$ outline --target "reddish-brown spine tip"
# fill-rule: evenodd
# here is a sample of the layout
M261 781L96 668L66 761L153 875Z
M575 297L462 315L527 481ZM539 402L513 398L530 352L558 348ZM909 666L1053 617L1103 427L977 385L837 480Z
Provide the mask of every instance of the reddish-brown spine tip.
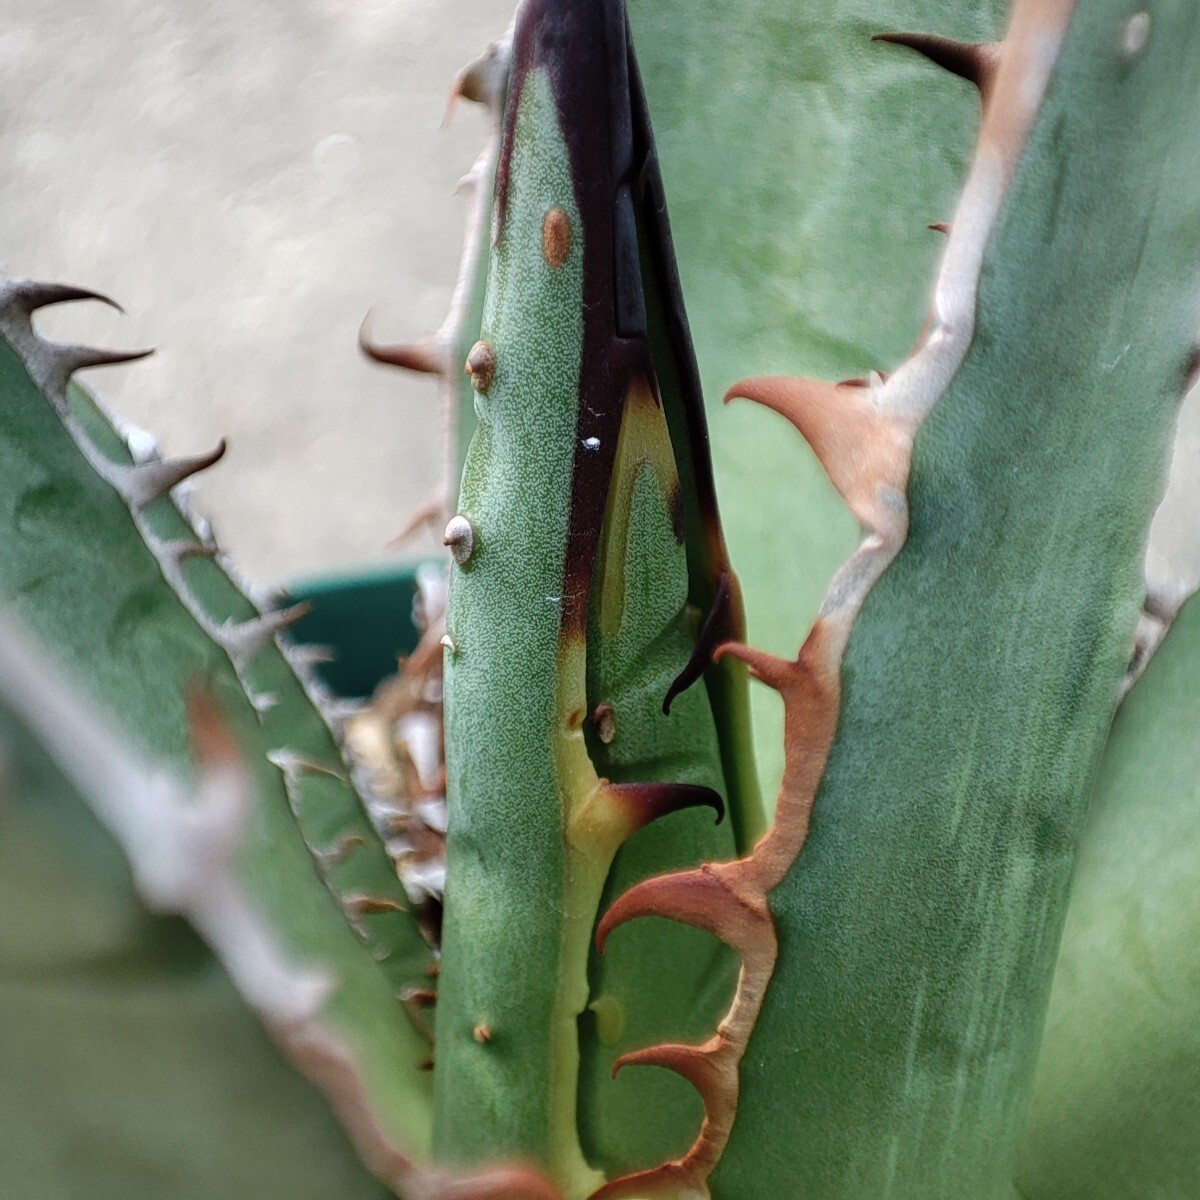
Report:
M634 829L639 829L661 817L690 808L709 807L714 810L718 824L724 819L725 805L721 796L711 788L699 785L646 782L610 785L610 798L623 808Z
M389 345L384 345L374 342L369 333L370 312L359 328L358 343L360 351L372 361L425 374L442 374L444 370L443 357L436 342L431 338L424 338L417 342Z
M970 43L933 35L914 33L892 32L875 35L871 40L903 46L915 50L939 66L972 83L986 96L998 66L1000 47L995 43Z
M712 1108L716 1097L716 1092L722 1085L722 1074L728 1074L728 1068L723 1068L719 1055L722 1045L720 1036L716 1035L703 1045L664 1043L629 1052L620 1056L613 1065L612 1074L614 1078L626 1066L655 1066L674 1071L693 1085L705 1101L706 1110Z
M718 647L714 653L714 660L718 661L727 655L738 659L746 665L753 677L778 690L783 690L794 678L798 669L796 662L783 659L739 642L727 642Z
M618 927L638 917L655 916L674 920L709 932L745 955L753 934L764 919L771 924L764 902L757 896L749 896L732 889L720 873L721 867L707 864L693 870L650 878L636 885L615 901L598 923L596 934L596 947L603 954L608 936Z

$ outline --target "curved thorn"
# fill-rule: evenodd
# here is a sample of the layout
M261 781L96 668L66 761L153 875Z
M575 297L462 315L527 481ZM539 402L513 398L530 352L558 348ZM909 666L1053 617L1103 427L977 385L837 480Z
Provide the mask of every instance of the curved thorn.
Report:
M379 914L393 912L408 912L407 908L392 898L372 896L364 893L356 893L341 897L342 906L348 915L358 916Z
M446 505L443 499L435 499L422 504L412 515L400 532L388 542L386 548L392 550L400 548L410 539L427 526L434 530L443 521Z
M789 420L811 447L834 486L862 525L878 529L886 519L886 511L881 510L877 495L879 488L902 474L908 460L902 430L874 404L875 383L882 377L873 372L866 380L840 384L787 376L772 376L743 380L728 390L725 401L740 397L755 401Z
M608 796L621 807L633 830L639 829L661 817L691 808L708 806L716 812L716 823L720 824L725 814L725 805L721 796L712 788L700 785L645 782L641 783L609 784Z
M124 310L121 305L106 295L93 290L70 285L29 280L14 280L7 283L3 289L10 301L28 314L44 307L66 302L93 300L104 304L123 314Z
M669 715L674 700L702 677L713 658L713 648L729 638L731 634L738 632L730 573L724 570L720 577L712 605L694 645L688 661L668 689L663 701L662 710L664 715Z
M784 659L739 642L725 642L714 651L714 660L718 661L727 655L736 658L744 663L754 678L779 691L783 691L794 677L797 670L797 662Z
M442 129L450 125L460 99L475 103L487 104L488 100L486 88L485 60L479 59L458 70L452 81L441 123Z
M928 230L940 233L946 236L950 235L952 227L949 222L934 222L927 225Z
M181 483L218 462L226 454L227 442L222 438L213 450L200 455L150 461L126 468L120 472L118 484L126 500L132 507L143 508L163 497Z
M449 124L460 98L484 105L491 109L498 109L508 74L508 67L511 54L511 44L506 36L491 44L481 55L458 71L452 82L442 123L443 128Z
M178 563L197 557L215 558L219 553L219 548L214 544L197 541L177 540L163 544L162 552Z
M336 650L331 644L307 643L293 643L287 649L288 656L293 665L306 668L337 662Z
M312 604L306 601L281 610L270 611L238 623L227 622L217 630L217 638L236 665L243 666L274 641L275 637L311 611Z
M371 360L382 365L389 365L426 374L443 375L445 368L444 357L435 337L426 337L415 343L387 345L378 344L372 340L369 330L371 315L369 311L359 328L358 343L360 351Z
M64 378L68 378L78 371L95 367L117 365L140 360L150 356L154 353L153 349L130 351L108 350L86 346L68 345L53 345L51 349L57 364Z
M315 775L334 779L344 784L349 784L348 776L335 768L306 757L286 748L268 750L266 758L281 771L290 782L294 782L307 775Z
M736 399L746 399L775 411L790 421L808 438L807 428L814 424L813 413L837 408L841 402L840 392L847 387L856 388L862 386L860 381L863 377L841 384L794 376L779 375L755 377L740 380L728 389L723 398L725 405Z
M358 834L345 834L333 846L324 850L319 849L306 842L323 872L328 872L349 860L357 849L366 848L368 844L365 838Z
M738 893L718 872L720 867L706 865L694 870L650 878L636 885L616 900L597 925L596 949L603 954L607 939L614 929L636 918L650 916L665 917L709 932L746 956L763 920L773 929L763 898Z
M899 45L915 50L937 65L975 85L986 96L999 63L1000 47L995 43L970 43L933 35L915 33L892 32L874 35L872 41Z
M700 1046L677 1043L664 1043L625 1053L615 1060L612 1070L613 1079L627 1066L654 1066L670 1070L686 1079L700 1094L708 1110L710 1096L721 1084L720 1075L729 1073L716 1056L723 1045L717 1034L707 1042Z

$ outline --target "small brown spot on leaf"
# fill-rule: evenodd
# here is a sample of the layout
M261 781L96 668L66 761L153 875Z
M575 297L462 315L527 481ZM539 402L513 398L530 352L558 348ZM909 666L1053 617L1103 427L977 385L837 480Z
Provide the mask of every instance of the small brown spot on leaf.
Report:
M550 267L559 268L567 261L571 249L573 233L569 216L562 208L554 207L548 211L543 221L542 239L543 254Z
M485 1044L491 1040L492 1036L492 1031L490 1026L484 1023L480 1023L475 1026L473 1032L474 1040L481 1045Z
M616 735L616 722L615 711L609 702L601 702L595 709L592 715L592 720L600 740L604 745L611 744Z
M473 388L479 393L486 393L495 375L495 358L491 347L481 339L474 344L468 354L465 366L466 373L470 376Z

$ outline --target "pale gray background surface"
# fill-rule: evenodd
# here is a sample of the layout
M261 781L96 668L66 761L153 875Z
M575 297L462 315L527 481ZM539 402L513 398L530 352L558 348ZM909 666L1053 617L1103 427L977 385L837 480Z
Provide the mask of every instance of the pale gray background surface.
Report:
M120 413L155 433L170 452L197 452L228 436L231 452L199 485L199 507L214 519L221 542L253 580L266 583L304 572L387 559L386 544L436 486L441 454L435 384L368 365L355 350L357 324L374 305L376 336L389 341L416 337L441 323L454 278L467 204L450 193L483 142L483 114L462 104L451 128L439 128L452 75L506 27L514 0L62 0L0 1L0 259L11 273L78 283L109 293L129 310L122 319L93 304L47 315L43 329L108 345L158 347L157 357L136 366L89 373L88 380ZM1195 487L1183 508L1161 525L1158 539L1173 559L1199 560ZM1182 475L1200 478L1199 412L1180 443ZM430 536L409 549L432 548Z
M369 365L356 351L357 324L373 306L376 337L394 341L432 331L441 322L454 280L467 205L451 192L483 143L483 113L464 103L448 129L440 128L451 79L508 24L511 0L105 0L0 0L0 258L9 273L72 282L107 293L126 307L124 318L95 305L71 305L40 320L55 336L121 347L155 346L156 356L141 364L86 373L84 380L125 417L153 432L169 452L196 452L228 437L228 457L198 483L198 506L213 519L220 540L252 579L266 584L301 572L387 559L386 544L436 485L441 457L435 383Z

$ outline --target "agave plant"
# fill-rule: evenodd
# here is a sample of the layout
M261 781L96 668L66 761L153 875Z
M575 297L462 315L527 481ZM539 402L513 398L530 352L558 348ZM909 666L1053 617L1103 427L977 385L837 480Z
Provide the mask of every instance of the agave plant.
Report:
M421 669L441 636L448 827L443 927L432 946L366 806L356 794L285 627L298 613L257 606L189 516L178 486L218 455L175 461L135 453L73 373L123 356L46 342L32 327L36 310L91 293L10 279L0 295L4 596L26 633L0 632L14 763L50 756L7 801L24 916L6 1000L37 1048L2 1078L45 1081L33 1103L3 1088L11 1185L28 1195L113 1194L464 1197L1044 1200L1187 1196L1200 1192L1200 1074L1194 668L1200 616L1171 576L1147 585L1144 565L1182 399L1197 370L1199 20L1182 0L1016 0L1008 17L990 5L701 4L523 0L510 33L456 79L454 94L486 105L492 133L472 173L472 216L451 314L429 340L367 352L440 377L460 490L434 499L452 566L445 623L428 631ZM71 794L78 791L129 857L131 877ZM62 920L61 878L97 920Z

